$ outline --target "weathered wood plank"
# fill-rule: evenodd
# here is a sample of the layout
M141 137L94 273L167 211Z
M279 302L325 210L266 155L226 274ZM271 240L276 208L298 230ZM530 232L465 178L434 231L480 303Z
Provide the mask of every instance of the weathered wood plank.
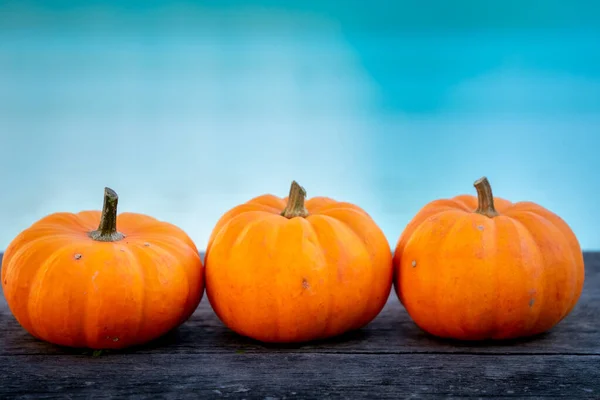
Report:
M596 317L600 306L600 253L586 253L586 281L582 298L572 314L550 332L530 339L495 343L463 343L437 339L426 334L414 325L393 293L381 314L367 327L339 338L310 344L286 346L274 346L264 345L239 336L224 327L215 315L205 297L192 318L176 330L151 344L127 352L142 354L179 354L231 353L238 351L261 354L272 353L371 353L394 354L425 353L504 354L545 354L600 355L600 319ZM19 326L11 315L4 298L0 295L0 355L55 355L80 353L83 351L60 348L34 339Z
M464 355L448 354L444 356L421 354L396 355L386 354L256 354L252 355L231 353L219 355L216 359L213 355L123 354L108 355L95 358L71 355L62 357L42 356L0 357L0 398L12 398L22 394L24 398L63 398L68 394L70 398L84 396L92 399L156 396L163 398L325 398L380 399L449 397L468 398L486 398L490 397L596 399L600 396L600 356L558 356Z

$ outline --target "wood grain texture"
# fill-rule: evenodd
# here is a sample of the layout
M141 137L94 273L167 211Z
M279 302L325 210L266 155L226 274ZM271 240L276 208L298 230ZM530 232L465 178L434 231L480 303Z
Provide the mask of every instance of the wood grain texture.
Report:
M301 345L264 345L239 336L225 328L215 316L205 296L193 316L182 326L149 345L125 351L107 353L95 358L80 349L65 349L33 339L17 324L7 307L4 297L0 296L0 399L22 395L36 397L90 396L94 398L157 394L166 398L196 397L259 398L377 398L486 397L539 397L600 398L600 320L597 316L600 305L600 253L585 253L586 281L581 299L572 313L550 332L533 338L506 342L464 343L433 338L416 328L393 293L381 314L367 327L335 339Z
M261 354L180 355L158 354L114 355L92 359L81 356L56 357L38 356L16 357L0 388L0 397L11 396L27 387L28 395L49 398L62 398L67 393L74 397L84 395L94 399L115 397L160 395L164 398L296 398L360 398L372 399L423 398L455 396L460 398L549 396L573 399L596 398L600 395L600 356L568 356L450 355L443 357L437 355L397 354L272 354Z

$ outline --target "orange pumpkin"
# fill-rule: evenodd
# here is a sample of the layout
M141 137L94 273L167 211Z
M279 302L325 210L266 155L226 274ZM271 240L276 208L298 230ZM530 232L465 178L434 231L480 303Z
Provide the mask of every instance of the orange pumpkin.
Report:
M117 194L106 187L103 210L74 213L57 213L46 216L18 235L7 248L2 261L2 285L9 308L23 328L37 338L63 346L108 349L122 348L145 343L162 335L184 322L193 312L202 298L204 287L204 269L198 252L193 242L182 230L172 225L142 214L124 213L117 216Z
M393 274L391 249L383 233L367 213L355 205L323 197L315 197L305 201L306 191L294 181L291 186L289 198L280 198L273 195L262 195L231 209L219 220L210 237L206 253L206 285L207 295L214 310L223 323L237 333L264 342L302 342L330 337L363 327L376 317L383 307L391 291Z
M584 281L584 264L581 248L573 232L561 218L541 206L531 202L512 203L499 197L494 199L489 181L484 177L475 182L477 197L466 195L431 202L422 209L408 225L398 241L394 257L395 278L394 282L396 293L414 322L424 330L436 336L463 340L504 339L529 336L549 330L567 316L579 299Z

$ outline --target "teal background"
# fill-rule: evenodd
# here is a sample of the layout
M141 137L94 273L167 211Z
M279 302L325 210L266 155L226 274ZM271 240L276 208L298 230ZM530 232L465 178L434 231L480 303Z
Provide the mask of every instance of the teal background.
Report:
M488 175L496 194L511 200L533 200L562 216L572 227L585 250L600 250L599 174L600 116L600 3L592 1L399 1L218 1L196 2L60 2L0 1L0 250L23 229L50 212L100 208L104 185L120 193L120 210L146 213L179 225L203 248L216 221L228 209L261 193L286 195L292 178L301 182L310 196L324 195L357 203L374 217L393 245L409 220L430 200L473 192L473 180Z

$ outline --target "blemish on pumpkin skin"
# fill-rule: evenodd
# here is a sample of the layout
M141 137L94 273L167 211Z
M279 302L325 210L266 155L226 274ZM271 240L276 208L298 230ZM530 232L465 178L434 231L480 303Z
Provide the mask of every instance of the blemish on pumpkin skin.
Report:
M310 287L310 286L307 280L305 279L302 280L302 285L303 289L309 289Z
M530 289L528 292L530 299L528 304L530 308L533 307L533 306L535 302L535 296L537 292L535 289Z
M417 264L416 260L413 260L411 266L412 264L413 269L414 268L418 265Z
M80 260L82 257L82 255L80 254L75 254L74 257L75 260Z
M484 230L484 226L482 225L478 225L477 228L478 230L483 231Z
M145 247L149 247L150 245L150 243L146 242L144 244Z

